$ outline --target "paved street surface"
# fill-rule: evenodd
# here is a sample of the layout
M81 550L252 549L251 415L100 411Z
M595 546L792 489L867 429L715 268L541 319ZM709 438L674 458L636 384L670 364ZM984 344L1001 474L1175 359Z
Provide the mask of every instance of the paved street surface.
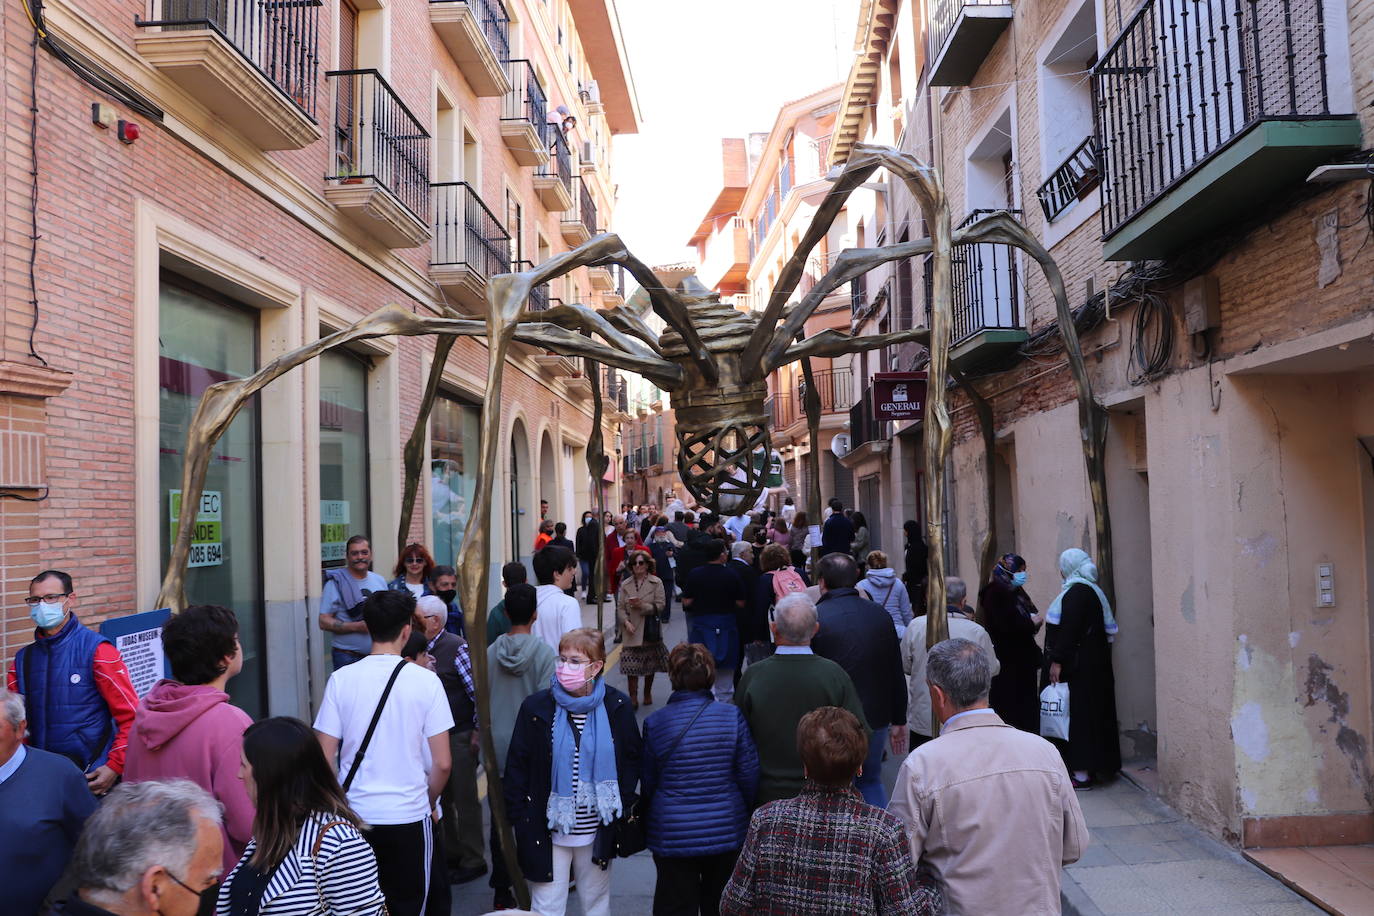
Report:
M1250 914L1260 916L1317 916L1323 912L1227 847L1206 836L1161 801L1124 777L1108 786L1077 794L1092 835L1090 846L1082 861L1064 870L1063 890L1064 912L1073 916L1111 916L1115 914ZM656 872L651 855L647 851L612 864L613 912L629 914L650 914ZM493 896L485 877L454 887L454 916L472 916L490 911ZM685 617L677 603L664 637L670 647L685 638ZM640 721L663 704L671 691L665 674L655 678L653 706L639 708ZM624 691L626 683L619 670L617 647L613 645L607 682ZM884 765L885 783L890 792L901 760L890 755ZM596 626L596 607L583 604L584 624ZM582 910L575 892L569 897L568 916L581 916ZM613 625L612 605L606 604L605 621L608 632Z
M1102 916L1106 914L1261 914L1265 916L1318 915L1324 912L1248 861L1237 852L1208 837L1157 798L1125 778L1118 778L1113 784L1077 794L1091 833L1090 847L1081 861L1064 869L1063 891L1064 913L1073 916Z

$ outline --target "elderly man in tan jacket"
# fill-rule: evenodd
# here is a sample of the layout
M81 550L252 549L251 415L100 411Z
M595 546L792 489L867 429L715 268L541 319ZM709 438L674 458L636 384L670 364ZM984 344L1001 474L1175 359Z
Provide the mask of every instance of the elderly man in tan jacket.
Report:
M923 614L911 622L902 638L900 647L903 668L908 680L908 694L907 721L909 732L909 748L893 747L894 753L907 753L930 740L932 733L932 713L929 689L926 679L927 650L926 643L927 616ZM946 577L946 583L948 632L950 637L967 639L976 643L985 650L990 661L991 676L995 677L1001 670L990 636L982 626L973 620L971 609L966 605L967 587L963 579L956 577Z
M1079 859L1088 842L1087 828L1059 752L1046 740L1008 726L987 705L992 674L989 654L974 642L956 638L937 644L928 654L926 669L933 714L942 724L941 735L910 753L900 770L888 810L905 823L916 868L937 877L950 914L988 916L1060 913L1060 868Z

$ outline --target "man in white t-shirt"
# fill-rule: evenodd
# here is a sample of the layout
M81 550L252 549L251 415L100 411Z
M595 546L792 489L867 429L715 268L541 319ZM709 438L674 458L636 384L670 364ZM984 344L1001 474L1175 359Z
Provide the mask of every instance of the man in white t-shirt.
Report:
M537 616L531 631L557 652L560 639L565 632L582 627L581 608L577 599L564 593L570 588L578 568L578 562L573 551L551 545L536 553L532 558L537 582Z
M430 816L452 769L448 733L454 722L442 684L434 673L404 661L400 653L410 635L416 599L407 591L384 590L367 596L361 611L372 641L370 655L336 671L329 679L314 727L327 759L336 766L352 809L371 827L365 835L376 856L379 882L391 916L421 916L426 908L434 834ZM395 679L360 762L357 754L387 685Z

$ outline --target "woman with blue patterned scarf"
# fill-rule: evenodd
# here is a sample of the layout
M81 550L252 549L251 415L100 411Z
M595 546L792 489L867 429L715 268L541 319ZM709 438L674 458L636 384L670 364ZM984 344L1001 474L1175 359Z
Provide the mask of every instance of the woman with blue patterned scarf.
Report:
M610 916L610 859L628 852L616 848L616 825L632 811L639 779L642 741L629 697L604 683L605 651L601 632L585 627L564 633L560 641L557 667L549 688L529 696L521 706L511 738L504 779L504 794L516 841L519 863L530 885L533 910L546 916L564 916L572 874L586 916Z

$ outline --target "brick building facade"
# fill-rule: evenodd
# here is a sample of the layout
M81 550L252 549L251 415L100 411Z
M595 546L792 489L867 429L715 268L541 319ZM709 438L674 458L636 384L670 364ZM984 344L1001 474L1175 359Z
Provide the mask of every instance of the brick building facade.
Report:
M1374 375L1368 164L1373 34L1367 2L1114 4L1060 0L1019 3L865 1L829 154L839 164L858 140L900 146L940 171L956 228L991 210L1011 209L1051 253L1063 272L1096 399L1108 412L1106 467L1119 636L1113 651L1124 756L1157 767L1162 795L1204 828L1243 847L1374 840L1374 679L1374 566L1370 565L1374 491L1366 405ZM989 519L985 496L991 476L999 553L1013 550L1029 560L1031 597L1043 608L1058 591L1057 556L1067 547L1097 548L1073 389L1047 283L1033 261L998 244L956 247L953 358L993 408L997 457L989 469L973 408L961 390L947 392L956 439L949 460L947 570L974 583ZM916 258L868 273L850 322L856 334L919 325L927 305L924 262ZM878 474L877 501L917 516L922 443L914 426L883 431L887 444L864 473ZM877 226L889 243L927 236L923 216L903 186L890 179L850 200L846 220ZM854 358L855 399L883 358L894 369L920 368L922 349ZM1331 163L1355 163L1328 170L1328 183L1308 181L1309 173ZM885 518L888 538L899 538L900 513ZM1182 51L1182 35L1203 38Z
M488 277L519 263L538 263L609 227L614 204L610 137L638 129L637 103L611 0L327 2L290 15L253 4L77 4L53 0L36 20L48 42L33 48L34 29L20 5L5 10L4 329L0 379L0 552L6 608L0 654L7 661L33 633L20 601L34 572L49 566L72 571L86 622L150 609L162 578L187 417L206 384L259 369L274 357L391 304L430 314L476 314ZM247 664L235 697L251 714L306 714L324 684L326 645L314 623L324 566L339 562L342 536L370 533L378 571L391 574L400 519L402 458L433 359L433 340L380 338L311 362L265 388L220 442L207 485L219 505L202 504L207 526L187 581L190 600L228 604L241 616ZM553 516L572 521L593 490L585 465L592 392L577 363L519 345L509 361L492 537L494 565L529 555L542 498ZM486 349L479 341L459 340L447 362L410 538L428 545L441 562L454 562L475 479L476 415L485 390ZM610 271L582 269L532 296L531 309L551 301L615 304L625 293ZM36 313L29 290L31 162L37 169ZM82 80L51 48L111 75L117 99ZM36 67L36 143L29 135L30 67ZM140 137L120 143L121 121L138 124Z

